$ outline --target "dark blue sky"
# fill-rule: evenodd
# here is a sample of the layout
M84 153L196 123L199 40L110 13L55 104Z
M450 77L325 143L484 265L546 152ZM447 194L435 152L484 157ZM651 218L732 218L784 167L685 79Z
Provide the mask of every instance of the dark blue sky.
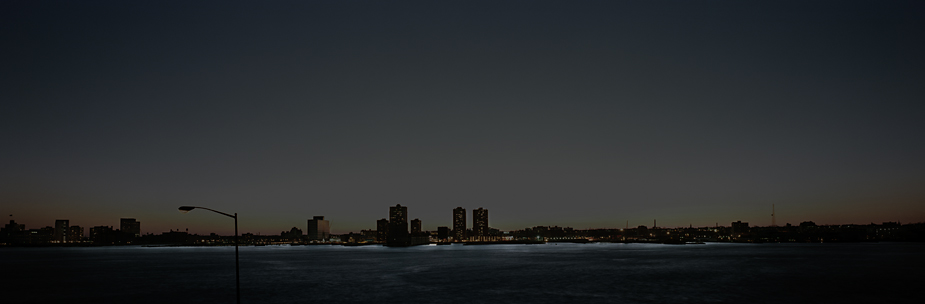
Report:
M208 214L178 214L177 205L199 205L241 214L242 232L278 233L319 214L328 217L335 233L372 229L395 203L409 206L410 218L420 218L428 230L451 225L451 208L489 208L490 225L507 231L540 224L581 228L650 225L656 217L660 226L702 226L741 220L769 226L771 204L776 204L779 224L810 220L830 224L925 220L925 55L925 4L919 1L713 1L461 2L374 3L357 1L252 3L238 2L161 3L4 1L0 6L0 100L0 209L31 229L53 224L55 219L70 219L73 226L118 225L118 217L136 217L145 233L187 228L196 233L232 233L225 218Z

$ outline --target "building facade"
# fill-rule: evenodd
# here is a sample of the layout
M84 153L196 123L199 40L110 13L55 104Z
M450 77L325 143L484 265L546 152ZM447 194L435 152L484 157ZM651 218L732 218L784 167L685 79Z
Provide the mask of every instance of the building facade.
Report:
M330 224L328 220L324 220L324 216L314 216L313 219L308 220L308 239L312 241L322 241L328 239L330 235Z
M749 233L749 226L748 222L736 221L738 222L732 222L731 225L731 237L734 239L744 236Z
M455 241L462 241L466 240L466 231L467 227L466 220L466 214L465 209L461 207L456 207L458 208L453 209L453 237Z
M68 242L69 226L69 220L55 220L55 226L53 234L53 241L63 243Z
M411 235L414 236L420 236L422 232L422 224L421 220L417 219L413 219L415 220L411 220Z
M406 246L410 244L410 237L408 229L409 224L408 219L407 207L398 204L389 208L389 224L387 241L387 245L394 246Z
M136 221L136 219L132 218L120 218L120 228L121 232L131 237L140 237L141 235L140 226L140 222Z
M303 236L303 232L302 230L297 228L298 227L293 227L288 231L282 231L281 234L281 238L285 239L289 239L291 241L298 241L302 240Z
M89 228L89 238L91 242L98 244L111 244L118 239L115 236L115 232L111 226L97 226Z
M84 230L82 227L78 226L74 225L76 226L71 226L69 227L68 238L69 242L80 242L84 237Z
M473 233L476 240L486 240L489 234L488 221L488 210L483 208L473 209Z
M379 242L386 242L388 237L389 226L389 222L387 219L383 218L384 219L377 220L377 224L376 239Z

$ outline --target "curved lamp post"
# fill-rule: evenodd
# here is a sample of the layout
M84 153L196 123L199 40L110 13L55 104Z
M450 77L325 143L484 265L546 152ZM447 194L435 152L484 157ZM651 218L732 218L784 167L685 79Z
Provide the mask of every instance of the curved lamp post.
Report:
M178 208L181 213L186 213L194 209L203 209L215 212L229 217L234 218L235 224L235 234L234 238L235 248L236 279L236 285L237 303L240 304L240 278L238 256L238 237L237 216L237 212L233 215L219 211L208 208L195 206L182 206Z

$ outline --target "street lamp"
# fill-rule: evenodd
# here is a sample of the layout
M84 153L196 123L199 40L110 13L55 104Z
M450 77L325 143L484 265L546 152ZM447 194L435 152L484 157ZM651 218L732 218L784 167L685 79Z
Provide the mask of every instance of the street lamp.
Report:
M235 219L235 233L234 237L235 249L236 279L236 285L237 303L240 304L240 279L238 251L238 237L237 216L237 212L233 215L219 211L208 208L195 206L182 206L178 208L181 213L186 213L196 208L203 209L215 212Z

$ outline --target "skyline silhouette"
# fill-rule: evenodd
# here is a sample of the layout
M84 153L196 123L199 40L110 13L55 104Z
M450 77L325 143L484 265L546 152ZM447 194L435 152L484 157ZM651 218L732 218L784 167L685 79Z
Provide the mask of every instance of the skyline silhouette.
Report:
M560 226L546 223L534 223L527 226L510 229L499 229L493 226L494 222L489 222L486 208L470 209L474 212L485 212L481 217L472 216L467 222L467 216L457 217L459 212L465 213L467 209L460 207L452 209L452 215L447 215L448 221L439 221L422 225L420 219L415 217L408 210L408 206L396 205L405 209L405 224L407 231L417 221L419 231L435 234L441 228L446 228L451 237L464 237L468 233L474 235L485 235L486 228L498 231L515 231L537 226L558 227ZM373 231L391 229L390 221L393 206L392 206L387 217L376 220L358 230L342 231L330 228L333 221L336 228L336 222L329 217L325 220L325 216L314 215L307 218L308 224L306 237L313 233L318 234L317 230L311 232L313 227L317 227L315 221L323 221L325 234L338 235L345 235L354 233L358 231ZM666 229L700 228L721 227L728 227L729 225L722 224L718 221L711 225L694 226L691 222L687 225L658 225L658 219L650 219L651 226L645 223L632 223L628 220L624 221L624 226L619 226L619 221L613 221L614 225L594 227L577 227L563 226L563 228L582 230L594 230L599 229L612 230L616 229L620 230L639 227L646 227ZM115 229L115 227L130 227L131 233L136 236L144 235L155 235L160 233L175 232L181 231L193 234L216 234L216 231L189 231L188 227L178 228L180 227L171 228L166 231L150 231L141 229L135 218L119 218L119 226L102 224L80 225L70 225L88 229L111 227L108 229ZM782 227L787 227L798 224L802 225L809 223L814 226L818 224L814 221L808 220L793 223L785 222L779 225L775 223L776 213L770 213L771 224L764 225L752 223L750 227L763 227L767 228ZM877 225L873 220L869 222L835 223L818 223L819 226L854 226ZM54 228L51 226L28 226L36 228L25 228L26 224L14 221L12 213L9 218L10 225L21 226L20 230L40 230ZM54 229L56 238L58 238L58 224L63 221L67 227L71 219L56 219ZM242 233L261 235L273 235L272 232L255 231L242 229ZM282 234L293 233L297 230L301 233L300 226L293 226L290 232L284 230ZM903 221L886 221L883 225L889 224L902 225ZM913 224L918 225L925 224L925 220L916 222L905 222L905 224ZM483 226L479 232L473 232L473 228L479 225ZM463 234L457 234L458 229L463 229ZM86 237L86 233L81 230L80 235ZM285 224L276 228L281 230ZM409 227L409 218L413 219ZM435 227L427 230L423 227ZM500 226L511 226L504 223ZM742 219L736 222L743 223ZM746 226L750 222L745 221Z

